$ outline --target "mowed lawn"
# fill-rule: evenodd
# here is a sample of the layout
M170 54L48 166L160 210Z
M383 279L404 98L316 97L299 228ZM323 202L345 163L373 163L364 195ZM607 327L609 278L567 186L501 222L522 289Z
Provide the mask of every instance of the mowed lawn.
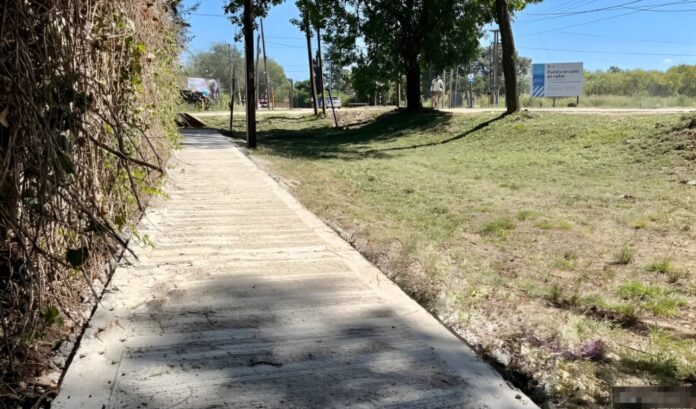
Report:
M688 182L696 180L696 121L678 116L583 115L523 113L514 116L387 113L358 117L342 111L342 130L332 129L332 121L310 117L260 117L259 149L251 156L282 180L303 204L323 218L408 292L461 334L483 354L528 377L526 390L540 400L549 399L571 406L604 406L610 402L611 386L696 382L696 187Z

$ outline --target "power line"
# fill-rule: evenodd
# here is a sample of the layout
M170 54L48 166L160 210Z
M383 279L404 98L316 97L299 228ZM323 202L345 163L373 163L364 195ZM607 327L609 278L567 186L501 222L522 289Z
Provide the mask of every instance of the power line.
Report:
M643 11L670 12L675 12L686 11L684 10L659 10L659 8L664 7L679 5L691 4L696 3L696 0L684 0L658 4L646 5L642 7L629 6L632 4L639 3L644 0L632 0L632 1L620 4L587 10L578 10L558 12L534 13L525 13L525 15L543 16L558 17L562 17L579 15L604 11L610 11L624 9Z
M633 38L611 37L604 35L597 35L591 34L570 32L564 31L557 31L558 33L577 36L596 38L599 38L607 40L614 40L627 41L649 43L667 44L680 45L688 45L693 46L696 42L683 42L673 41L653 40L639 39Z
M517 48L525 49L546 51L563 52L583 53L590 54L632 55L651 56L681 57L696 57L696 54L663 53L655 53L633 52L611 51L580 50L562 49L545 48L537 47L519 47Z
M540 34L555 32L571 28L592 24L598 22L622 17L638 13L640 11L633 11L617 15L601 18L567 26L554 28L552 29L540 31L536 33L528 35L519 36L520 38L527 37L531 35L535 35Z
M269 44L272 44L285 47L291 48L304 49L305 47L287 44L273 41L268 41Z
M617 5L609 6L590 10L574 11L570 11L550 13L525 13L525 15L546 16L556 16L561 17L577 15L597 12L611 10L616 10L628 5L638 3L643 0L632 0L632 1L624 3Z
M189 15L198 16L208 17L212 17L227 18L228 16L220 14L199 13L198 13L189 13Z
M657 8L678 5L692 4L696 2L696 0L684 0L677 2L673 2L651 5L647 5L643 7L630 7L628 5L643 1L641 0L634 0L627 3L590 10L572 11L560 13L525 13L521 16L546 16L543 17L520 21L520 23L527 23L550 20L561 18L607 11L632 10L630 13L607 17L610 18L618 17L632 13L645 12L661 12L665 13L672 12L685 12L696 11L696 10L687 9L671 10L661 10Z

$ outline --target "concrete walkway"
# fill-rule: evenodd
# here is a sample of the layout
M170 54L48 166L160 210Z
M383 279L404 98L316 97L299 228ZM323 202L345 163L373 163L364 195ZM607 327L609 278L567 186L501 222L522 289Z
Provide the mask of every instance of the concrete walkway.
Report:
M507 386L500 376L474 355L472 351L397 288L359 254L220 135L205 131L188 131L170 172L167 190L171 198L152 205L140 227L155 243L154 247L137 248L138 259L125 260L116 272L68 371L54 408L513 408L536 407L527 397Z

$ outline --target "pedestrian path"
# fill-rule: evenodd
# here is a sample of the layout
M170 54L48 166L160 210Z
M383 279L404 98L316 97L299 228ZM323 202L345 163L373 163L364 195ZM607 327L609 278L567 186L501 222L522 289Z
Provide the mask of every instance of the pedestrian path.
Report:
M405 295L362 256L296 200L224 137L209 130L184 131L182 148L175 155L166 188L169 197L151 205L141 224L141 234L148 234L155 246L135 248L138 259L127 257L118 268L67 373L54 408L471 408L530 408L536 406L523 394L510 388L503 379L433 317Z

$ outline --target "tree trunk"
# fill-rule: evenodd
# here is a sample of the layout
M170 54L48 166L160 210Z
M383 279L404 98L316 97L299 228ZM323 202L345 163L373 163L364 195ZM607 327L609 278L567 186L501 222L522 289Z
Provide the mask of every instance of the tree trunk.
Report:
M406 104L406 109L409 111L416 111L422 109L421 96L421 73L420 66L418 62L418 55L410 55L406 60Z
M19 205L19 193L17 189L17 176L13 151L12 146L13 142L10 128L6 128L3 124L0 124L0 159L5 167L6 174L0 174L0 202L2 205L0 208L0 251L7 250L4 245L12 224L18 223Z
M244 26L246 73L246 100L247 140L247 148L256 148L256 109L255 86L254 60L253 17L252 0L244 0Z
M496 0L496 13L501 35L502 47L502 56L505 87L507 114L518 112L520 109L520 104L517 79L517 68L516 53L513 34L510 21L510 16L508 6L506 0Z

